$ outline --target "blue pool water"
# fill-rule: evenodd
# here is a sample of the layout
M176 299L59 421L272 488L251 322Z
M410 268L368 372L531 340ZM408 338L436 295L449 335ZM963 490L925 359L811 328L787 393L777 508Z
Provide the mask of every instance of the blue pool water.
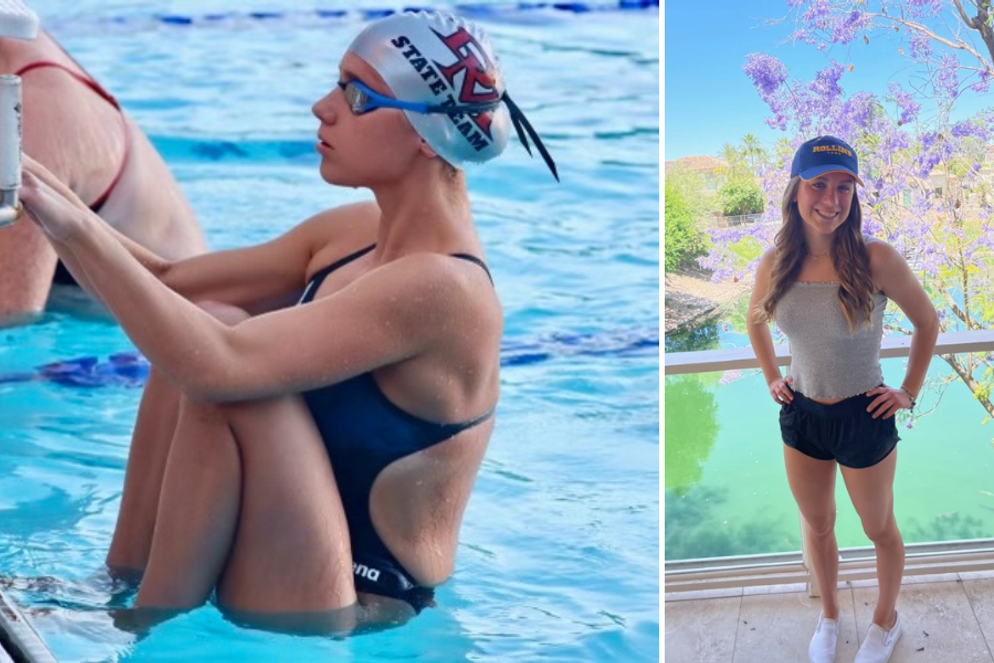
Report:
M526 359L505 362L497 427L465 518L455 576L438 591L438 605L401 629L341 640L293 637L236 627L209 605L162 624L142 640L115 628L104 610L108 591L79 585L100 568L112 533L140 389L119 386L85 389L38 381L0 384L0 576L59 578L55 587L10 589L59 660L372 660L655 660L659 649L659 288L658 13L654 10L577 13L547 10L508 12L480 18L499 48L510 88L560 164L561 185L515 143L499 161L468 171L474 210L506 314L505 355ZM31 4L76 57L115 94L163 152L202 220L213 248L233 247L270 238L317 210L365 197L365 192L327 188L318 177L310 104L334 84L338 57L363 23L357 16L323 22L297 14L276 20L236 20L178 28L149 19L154 13L273 9L274 3L207 0L163 3L50 0ZM132 350L121 329L105 322L51 315L30 327L0 329L0 375L26 372L49 362ZM376 7L386 3L361 2L346 6ZM293 3L294 13L317 4Z

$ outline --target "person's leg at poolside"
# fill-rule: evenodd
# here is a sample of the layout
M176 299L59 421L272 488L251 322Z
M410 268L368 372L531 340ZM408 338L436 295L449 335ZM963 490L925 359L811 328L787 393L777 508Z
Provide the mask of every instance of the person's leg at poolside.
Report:
M828 619L838 619L839 609L837 589L838 569L838 547L834 529L836 520L835 486L837 462L833 460L819 460L806 455L784 444L785 465L791 492L807 525L808 535L807 541L814 572L821 595L823 616Z
M146 382L131 442L119 515L106 561L112 574L132 579L139 578L147 563L156 519L163 476L169 452L177 425L180 397L180 392L153 367ZM227 324L234 325L249 317L247 313L235 307L203 301L201 307Z
M198 404L184 398L181 403L179 421L166 466L150 555L136 603L137 608L186 609L201 605L217 584L219 604L242 615L276 613L319 614L353 606L356 602L347 525L330 462L311 415L300 397L289 396L265 400L227 404ZM354 624L331 622L329 630L350 630ZM355 620L354 611L342 611L341 621Z
M842 466L841 470L849 495L860 518L864 531L875 547L879 595L872 621L886 631L894 625L896 618L895 608L903 574L905 557L904 544L895 520L893 506L893 486L897 456L896 447L884 460L869 468L855 469Z

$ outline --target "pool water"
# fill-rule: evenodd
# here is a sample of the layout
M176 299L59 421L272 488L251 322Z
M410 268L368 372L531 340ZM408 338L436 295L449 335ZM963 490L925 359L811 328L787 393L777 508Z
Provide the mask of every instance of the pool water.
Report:
M505 366L496 429L467 511L454 576L437 593L438 604L401 629L340 640L294 637L237 627L209 605L163 623L142 640L116 628L106 611L110 591L85 582L101 568L116 518L130 436L141 390L122 386L75 388L42 381L0 384L0 577L53 576L58 582L8 589L60 661L403 659L434 660L655 660L659 650L659 149L658 13L654 10L577 13L539 10L479 17L497 45L511 90L556 159L563 184L556 184L540 159L531 159L514 139L502 159L468 172L474 211L506 315L505 348L519 351ZM310 105L335 83L338 58L363 21L353 15L339 20L231 20L211 26L171 26L152 20L154 12L272 9L264 2L138 3L52 0L31 5L79 61L113 92L166 156L217 250L266 240L320 209L366 197L363 191L332 189L319 180ZM41 364L87 356L102 357L133 349L122 330L107 322L53 314L28 327L0 329L0 375L29 372Z

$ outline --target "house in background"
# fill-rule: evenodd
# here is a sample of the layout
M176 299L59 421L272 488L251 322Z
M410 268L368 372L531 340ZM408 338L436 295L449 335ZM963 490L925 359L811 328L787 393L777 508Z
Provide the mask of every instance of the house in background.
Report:
M722 183L720 179L728 170L729 164L726 160L706 155L699 156L688 156L672 161L665 161L665 170L675 166L681 166L700 175L703 179L709 191L716 192Z

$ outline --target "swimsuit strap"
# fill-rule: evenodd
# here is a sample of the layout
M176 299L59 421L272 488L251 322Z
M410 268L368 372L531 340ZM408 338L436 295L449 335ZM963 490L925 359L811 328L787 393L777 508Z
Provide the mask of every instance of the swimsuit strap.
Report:
M39 61L28 64L17 71L13 74L20 77L33 70L41 68L57 68L67 73L74 78L88 87L111 104L116 109L120 111L121 109L119 102L108 92L94 80L60 63L52 61Z
M312 276L299 303L303 303L311 301L316 291L330 273L372 251L375 247L375 243L358 250L321 269Z
M375 243L358 250L321 269L312 276L299 303L310 302L316 291L330 273L361 257L375 248ZM485 263L479 258L470 254L462 253L453 253L452 257L469 261L479 265L486 273L493 285L493 280L490 272Z
M122 121L125 141L123 158L114 178L101 195L89 206L91 210L97 213L105 203L123 175L129 157L131 138L129 129L119 102L108 92L93 79L79 73L58 62L50 61L38 61L29 64L16 71L14 75L21 76L35 69L51 67L62 70L78 81L87 86L99 96L104 99L122 114Z
M474 255L463 253L454 253L450 256L460 259L467 260L480 266L486 273L492 285L494 284L492 276L484 261Z

